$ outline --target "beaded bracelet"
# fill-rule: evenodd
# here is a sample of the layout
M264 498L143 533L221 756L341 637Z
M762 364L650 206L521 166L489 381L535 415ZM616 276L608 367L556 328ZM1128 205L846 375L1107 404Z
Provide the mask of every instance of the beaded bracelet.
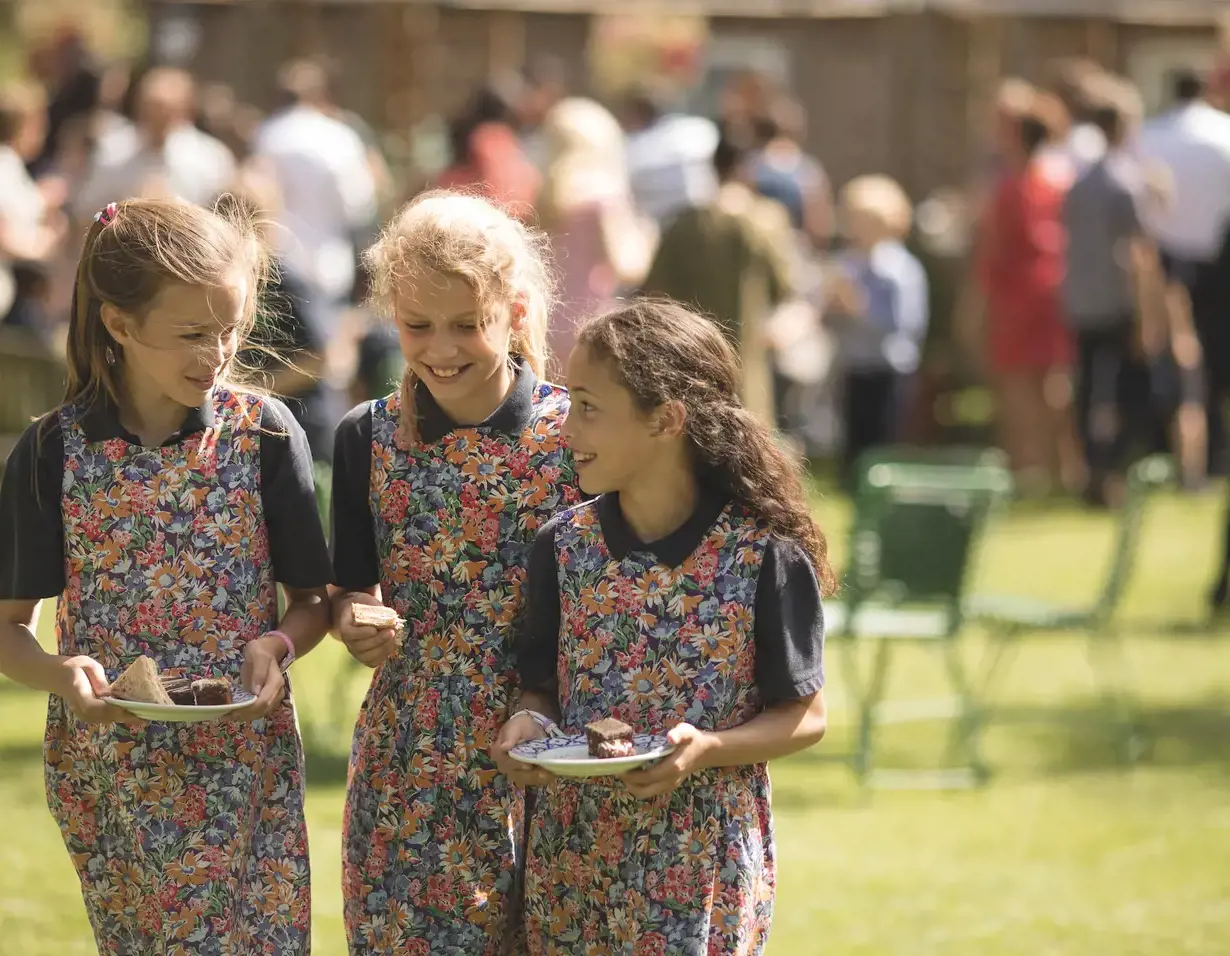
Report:
M294 643L289 636L280 630L273 630L266 632L266 636L275 636L281 639L286 648L287 652L280 665L282 672L287 671L295 659L296 655Z
M527 709L521 709L514 713L509 719L510 722L518 717L523 715L531 717L549 737L564 736L563 733L555 722L545 715L533 710Z

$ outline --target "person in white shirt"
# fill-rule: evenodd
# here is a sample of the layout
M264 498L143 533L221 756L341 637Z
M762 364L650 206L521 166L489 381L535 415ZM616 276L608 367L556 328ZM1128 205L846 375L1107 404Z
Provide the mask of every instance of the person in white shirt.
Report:
M75 217L85 221L108 203L136 197L173 197L204 205L211 203L230 185L235 173L235 157L224 144L193 126L196 98L195 83L188 74L178 69L154 68L141 79L136 96L135 122L114 125L97 143L85 180L73 201Z
M1187 263L1209 263L1218 256L1230 219L1230 117L1203 100L1203 82L1197 75L1185 72L1176 78L1174 108L1144 123L1139 135L1136 152L1145 161L1163 165L1169 169L1172 191L1168 203L1154 207L1147 219L1147 225L1169 255Z
M719 132L716 124L703 117L665 113L653 94L647 91L634 91L625 100L621 118L627 134L626 152L628 173L633 196L639 210L663 228L683 209L707 205L717 196L718 184L713 169L713 157L718 144Z
M1230 117L1204 100L1204 81L1194 73L1184 72L1175 77L1175 107L1143 124L1136 151L1146 164L1167 169L1167 201L1146 204L1141 213L1146 230L1161 247L1163 263L1170 285L1186 287L1193 324L1203 353L1208 456L1211 470L1221 470L1228 447L1222 407L1230 396L1230 322L1222 309L1223 253L1230 235Z
M282 71L281 84L289 105L264 123L257 133L253 156L270 167L278 182L283 204L278 221L277 250L282 263L326 301L339 306L350 298L356 277L356 240L374 230L376 217L376 188L365 145L353 128L330 114L327 73L316 63L303 61L290 64Z

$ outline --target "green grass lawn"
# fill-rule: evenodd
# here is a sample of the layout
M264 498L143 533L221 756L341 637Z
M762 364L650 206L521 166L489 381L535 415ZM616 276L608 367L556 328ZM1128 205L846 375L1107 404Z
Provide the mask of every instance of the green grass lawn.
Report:
M857 792L846 771L819 758L845 746L845 718L839 673L829 688L834 728L820 748L773 765L780 869L776 917L770 950L772 954L1021 956L1216 956L1230 952L1230 652L1227 632L1202 626L1203 597L1222 533L1221 497L1161 498L1148 516L1140 565L1121 619L1152 745L1145 761L1129 773L1122 770L1097 726L1011 725L992 731L987 749L999 772L989 787L972 793L882 792L868 797ZM0 681L0 807L5 823L0 849L0 952L8 956L70 956L94 952L70 864L43 801L40 742L44 702L38 695ZM1021 507L994 530L977 577L982 588L1078 600L1092 594L1109 551L1111 519L1068 508ZM340 821L346 767L340 746L319 744L311 748L308 805L314 868L315 951L320 956L344 955L339 884ZM1093 686L1077 641L1058 639L1030 643L1010 673L1004 697L1055 714L1079 715L1093 702ZM315 739L327 739L329 688L344 659L331 642L295 667L303 723ZM939 749L942 727L893 728L884 760L918 765ZM897 690L913 694L939 680L937 663L921 652L908 656L897 672ZM840 556L846 511L842 502L821 500L818 510ZM351 695L357 707L361 674Z

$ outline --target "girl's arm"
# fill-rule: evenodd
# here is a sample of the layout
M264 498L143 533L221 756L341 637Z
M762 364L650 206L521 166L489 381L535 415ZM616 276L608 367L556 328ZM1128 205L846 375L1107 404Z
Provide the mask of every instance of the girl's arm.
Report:
M25 686L62 697L80 720L90 723L106 723L123 722L141 725L145 723L117 706L106 703L99 699L109 694L110 686L102 666L91 658L80 656L71 658L47 653L38 643L33 633L39 602L28 600L0 600L0 673Z
M285 679L283 673L283 663L290 654L290 649L282 638L271 632L246 644L245 659L241 674L241 683L257 697L252 703L234 715L235 720L252 720L264 716L279 706L285 695ZM329 629L331 618L328 596L325 588L306 589L282 585L286 606L277 630L292 642L296 659L316 647Z
M623 286L639 285L646 277L655 251L657 236L652 226L641 221L631 203L631 198L622 196L601 205L598 213L605 256L619 284Z
M519 710L525 710L537 712L557 723L561 718L561 713L559 705L557 692L533 691L526 691L521 694Z
M523 689L515 713L501 729L490 754L497 767L514 784L521 786L544 785L554 776L543 770L523 764L511 758L509 751L521 742L546 737L547 731L535 717L523 712L531 710L557 724L561 718L556 673L560 619L557 567L555 549L555 521L551 520L539 531L533 544L527 565L527 576L523 591L525 614L516 647L520 680Z
M381 569L370 502L372 443L371 402L363 402L354 408L336 428L331 503L333 585L329 586L334 632L342 641L351 655L367 666L376 668L398 649L395 630L355 625L350 608L357 602L382 606Z
M673 791L685 777L698 770L756 764L783 757L807 748L819 742L826 731L827 721L823 692L819 691L810 697L771 706L747 723L726 731L705 732L687 724L677 725L668 732L666 739L676 747L673 752L649 769L629 772L623 779L630 793L639 798L645 799Z

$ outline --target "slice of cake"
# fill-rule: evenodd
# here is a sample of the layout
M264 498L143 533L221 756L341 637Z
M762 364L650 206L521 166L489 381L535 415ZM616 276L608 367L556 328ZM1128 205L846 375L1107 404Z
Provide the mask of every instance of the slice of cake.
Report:
M228 705L232 703L232 690L230 681L225 678L208 678L191 681L191 690L196 706L209 706Z
M586 725L587 742L590 756L600 759L608 759L635 755L635 747L632 727L614 718L605 718Z
M114 697L124 700L165 705L172 705L173 701L161 683L157 665L151 657L143 656L136 659L111 686L111 692Z
M192 682L189 678L177 677L163 677L161 681L164 689L174 704L191 706L196 703L192 688Z

